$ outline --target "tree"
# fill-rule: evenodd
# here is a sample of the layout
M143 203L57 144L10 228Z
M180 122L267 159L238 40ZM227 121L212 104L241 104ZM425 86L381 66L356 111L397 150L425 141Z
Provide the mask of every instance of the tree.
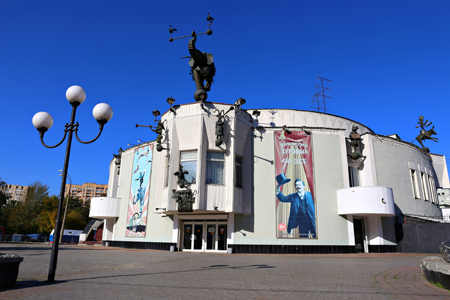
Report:
M79 198L71 198L69 203L68 210L71 211L73 210L81 214L82 220L88 223L90 218L89 219L90 201L88 200L84 202L83 201L83 200ZM70 227L64 226L68 228Z
M49 191L48 193L49 188L47 185L43 184L38 180L33 183L29 183L26 199L27 202L31 200L35 201L36 202L42 202L43 198L49 197Z
M3 205L6 205L7 201L10 197L10 196L6 194L3 190L0 189L0 210ZM6 181L5 183L1 177L0 178L0 188L5 188L6 186Z
M48 186L38 181L29 184L26 197L25 202L18 202L13 206L9 206L8 213L6 220L6 227L9 233L16 233L23 234L38 233L40 229L40 215L46 203L45 199L49 198ZM53 209L49 209L50 212Z
M39 213L35 202L31 201L27 202L18 202L15 206L11 208L7 220L7 227L10 232L14 233L25 234L32 233L36 233L38 229L37 222L37 218Z
M45 198L42 202L41 211L37 219L38 231L40 233L48 235L55 227L57 212L59 200L57 196L51 196L53 197Z
M72 210L67 214L66 218L65 227L69 229L78 230L82 230L86 227L87 223L84 219L83 215L79 212L74 210Z
M9 210L8 199L11 197L2 190L0 188L0 226L6 227L6 222L8 215L8 208ZM6 188L6 182L3 181L1 177L0 179L0 187L4 188L5 186Z

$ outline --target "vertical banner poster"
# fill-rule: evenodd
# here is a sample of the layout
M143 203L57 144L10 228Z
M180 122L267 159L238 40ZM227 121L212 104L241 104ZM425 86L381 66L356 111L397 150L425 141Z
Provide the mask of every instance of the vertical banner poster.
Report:
M314 193L314 183L312 153L312 144L311 133L304 131L275 131L275 138L276 195L276 210L277 238L317 238L316 219L316 207Z
M128 201L128 206L126 232L125 236L130 237L145 237L148 211L148 201L152 160L152 155L153 145L147 145L147 146L136 148L134 151L130 193Z

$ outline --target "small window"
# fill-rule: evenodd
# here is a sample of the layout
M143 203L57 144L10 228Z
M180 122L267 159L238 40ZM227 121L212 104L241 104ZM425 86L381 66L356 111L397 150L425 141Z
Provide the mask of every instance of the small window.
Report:
M197 151L195 150L196 151L191 151L181 152L180 164L182 165L183 169L183 171L188 171L189 173L185 175L185 179L187 183L194 184L196 183L197 163Z
M418 187L417 177L416 174L416 170L410 169L411 177L412 186L413 190L413 194L415 199L420 199Z
M224 165L225 159L224 152L216 152L208 151L207 153L206 184L214 184L223 185L224 183Z
M435 203L437 202L436 188L433 177L429 176L428 175L428 179L430 190L430 197L432 202Z
M423 172L419 173L421 174L422 185L423 189L424 197L425 200L430 200L429 195L428 181L426 180L426 176Z
M242 188L242 157L236 156L235 157L235 187Z
M166 157L166 166L165 181L165 185L163 186L167 187L168 185L169 172L170 162L170 157L168 154Z
M349 181L350 187L353 187L360 186L360 181L359 170L357 167L353 166L349 166Z

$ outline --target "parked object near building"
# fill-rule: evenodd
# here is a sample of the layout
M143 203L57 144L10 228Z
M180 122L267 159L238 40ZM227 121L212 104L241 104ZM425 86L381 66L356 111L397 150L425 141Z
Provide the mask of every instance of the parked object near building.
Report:
M47 242L47 236L43 234L27 234L26 236L28 237L30 242Z
M11 240L13 242L22 242L22 240L25 236L26 235L20 234L13 234Z
M181 251L249 253L324 253L397 252L396 226L401 215L429 215L442 217L436 187L443 187L448 180L448 172L441 167L444 156L432 154L393 135L389 136L377 134L366 125L346 118L325 113L287 109L258 109L257 114L242 109L237 105L204 102L180 105L175 112L169 110L160 117L166 129L162 132L162 151L156 151L156 140L124 150L118 166L114 158L110 164L110 174L107 197L94 197L91 202L90 217L104 219L103 242L113 246L170 250L171 247ZM215 111L224 111L222 144L217 143ZM180 165L183 172L182 184L180 184Z
M78 230L64 229L63 234L62 241L60 242L65 243L75 244L79 243L79 239L80 235L83 231L82 230ZM50 232L50 237L49 239L50 243L53 243L54 231L53 229L51 233Z

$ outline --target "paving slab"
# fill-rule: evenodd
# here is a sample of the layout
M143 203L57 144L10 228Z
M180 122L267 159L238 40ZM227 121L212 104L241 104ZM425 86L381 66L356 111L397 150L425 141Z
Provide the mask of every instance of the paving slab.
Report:
M60 245L55 284L46 283L50 258L51 246L43 244L0 244L0 251L23 256L16 287L4 289L0 289L0 299L163 299L309 299L450 299L450 292L428 283L422 276L419 264L427 254L345 254L299 255L195 253L112 248L114 247Z

